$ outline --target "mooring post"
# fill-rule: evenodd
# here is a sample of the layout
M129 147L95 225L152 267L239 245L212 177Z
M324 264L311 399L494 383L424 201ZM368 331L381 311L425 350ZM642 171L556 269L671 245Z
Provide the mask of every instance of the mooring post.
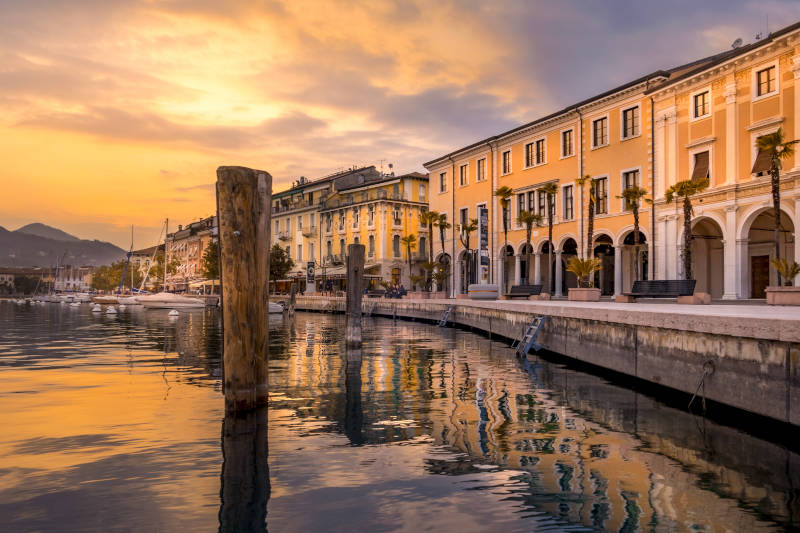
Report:
M362 384L361 372L362 364L362 352L360 348L347 348L346 353L345 380L345 424L344 422L345 433L351 444L358 445L364 444L365 440L362 429L364 422L364 416L361 396Z
M296 283L292 283L290 289L290 296L288 304L288 316L293 317L295 313L296 299L296 292L297 288L295 284Z
M364 288L364 279L363 272L365 257L365 246L361 244L351 244L347 246L348 252L346 265L347 271L346 316L346 331L345 338L347 347L360 347L362 342L362 299Z
M217 187L219 238L221 261L220 267L224 283L222 289L224 390L226 411L245 411L267 404L268 378L268 308L271 176L267 172L244 167L224 166L217 169Z

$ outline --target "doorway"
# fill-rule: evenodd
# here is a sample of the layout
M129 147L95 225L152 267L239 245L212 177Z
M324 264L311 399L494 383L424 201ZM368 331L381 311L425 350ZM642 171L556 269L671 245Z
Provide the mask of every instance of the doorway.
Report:
M751 285L752 289L751 298L766 298L766 289L769 283L769 255L760 255L756 256L751 256Z

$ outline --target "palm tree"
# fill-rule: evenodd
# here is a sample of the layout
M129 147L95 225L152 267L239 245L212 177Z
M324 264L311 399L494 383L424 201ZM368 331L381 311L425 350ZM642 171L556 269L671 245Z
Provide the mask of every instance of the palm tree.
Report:
M553 182L550 182L539 189L546 194L547 202L548 237L548 290L549 290L555 287L552 275L553 233L554 198L558 190L557 184Z
M779 242L780 230L780 170L782 166L782 160L791 158L794 154L794 146L799 140L786 141L781 127L776 132L759 137L757 141L757 146L759 151L769 153L771 164L770 168L771 182L771 189L775 221L774 231L775 259L780 260L780 246ZM777 278L779 287L782 284L780 271L777 271Z
M692 196L701 192L709 187L709 180L707 176L706 178L691 180L682 180L669 187L665 192L665 198L668 203L673 201L673 198L677 202L682 198L684 219L684 238L682 255L684 271L684 279L688 280L692 278L692 252L691 247L693 239L691 231L691 221L693 210L691 199Z
M511 197L513 196L513 190L507 186L502 186L495 190L494 195L499 198L502 210L502 220L504 235L504 242L502 262L503 273L505 273L505 254L507 246L508 218L508 211ZM508 283L504 274L503 280L507 288Z
M437 211L429 211L420 212L419 220L422 225L427 225L428 231L428 249L429 254L427 263L431 263L433 260L433 229L434 225L438 220L439 214ZM424 267L428 273L428 284L430 287L432 269L429 269Z
M401 238L401 243L406 246L407 251L407 255L409 270L409 276L413 275L412 274L412 257L411 253L414 248L416 248L417 242L417 238L415 234L410 234Z
M440 213L437 218L436 225L439 229L440 240L442 251L442 255L446 254L445 253L445 236L446 230L452 227L450 223L447 220L447 213Z
M639 280L639 245L640 237L639 214L640 201L648 194L647 190L637 185L635 185L623 190L619 198L625 200L626 209L631 209L634 219L634 243L635 265L635 280Z
M595 199L593 181L589 175L586 175L581 178L577 178L576 182L583 192L584 188L584 184L588 182L589 183L588 206L588 213L586 251L586 258L593 258L593 233L595 209ZM583 216L583 209L581 205L581 216Z
M466 251L467 263L467 276L468 283L472 283L472 269L473 267L470 244L470 234L478 229L478 222L477 218L473 218L468 222L458 225L459 235L460 242Z
M542 216L529 211L521 211L517 218L517 224L525 226L526 234L526 270L530 271L530 261L531 239L533 226L539 226L542 221ZM528 272L525 272L525 279L528 284L530 283Z
M566 270L576 275L578 283L580 287L592 287L594 278L593 274L602 269L602 261L598 258L591 258L583 259L573 256L568 261Z

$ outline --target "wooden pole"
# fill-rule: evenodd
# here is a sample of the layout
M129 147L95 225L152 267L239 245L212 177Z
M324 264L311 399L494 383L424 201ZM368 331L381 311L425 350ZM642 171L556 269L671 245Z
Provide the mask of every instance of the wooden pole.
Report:
M292 283L290 287L290 296L288 304L288 316L293 317L295 313L296 301L296 295L297 287L295 283Z
M345 338L347 347L360 347L362 342L362 308L361 304L364 288L364 276L365 246L361 244L348 244L347 266L346 321L346 333Z
M224 283L222 288L224 392L227 411L245 411L267 404L268 378L268 306L271 176L267 172L241 167L232 166L217 168L217 193L219 220L220 269Z
M346 350L345 385L345 424L344 422L345 433L351 444L358 445L364 444L365 440L362 429L364 422L364 416L361 396L362 386L361 372L362 364L362 353L360 348L351 348Z

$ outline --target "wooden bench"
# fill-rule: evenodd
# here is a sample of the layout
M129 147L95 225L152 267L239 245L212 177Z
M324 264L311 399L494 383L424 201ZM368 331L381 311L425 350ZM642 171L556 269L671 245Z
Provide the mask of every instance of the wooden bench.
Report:
M368 290L366 294L367 298L377 298L384 297L386 293L386 290L380 289L375 289L373 290Z
M510 298L527 298L531 296L537 296L541 294L542 289L542 285L515 285L510 288L510 291L507 296Z
M678 303L710 303L710 296L703 294L695 295L694 291L696 284L696 280L641 280L635 281L630 292L625 293L616 299L617 302L626 302L631 303L636 301L636 298L674 298L678 299Z

